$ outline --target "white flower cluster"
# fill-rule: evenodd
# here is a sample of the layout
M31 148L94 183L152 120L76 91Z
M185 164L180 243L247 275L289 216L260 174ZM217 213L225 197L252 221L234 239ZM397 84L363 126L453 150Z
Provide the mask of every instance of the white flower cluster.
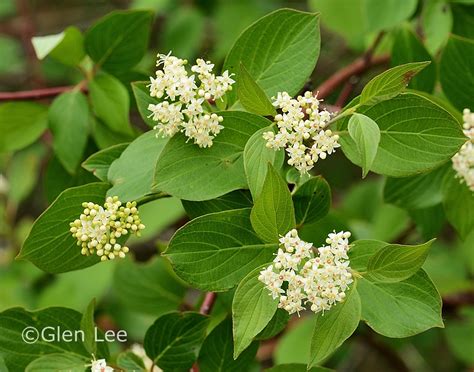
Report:
M204 148L212 146L214 137L221 131L223 118L215 113L206 112L205 108L209 100L215 101L222 98L226 92L230 91L234 82L227 70L220 77L212 73L214 66L211 62L200 59L196 59L196 64L191 67L191 71L196 74L189 75L185 67L188 61L169 55L158 54L157 66L163 69L156 72L156 78L150 77L150 96L165 100L157 104L150 104L148 108L154 121L160 122L153 128L158 130L161 135L170 137L181 131L197 145Z
M465 109L463 113L464 125L464 134L470 139L461 148L460 150L452 159L454 169L457 173L457 177L461 179L461 182L466 183L470 190L474 192L474 114L469 109Z
M92 362L91 367L91 372L113 372L114 370L112 367L108 366L107 367L106 361L105 359L101 359L97 360L95 358L90 362Z
M275 121L278 127L278 132L276 135L271 131L263 133L263 137L267 142L267 147L277 150L285 148L289 156L288 164L294 167L302 173L307 173L319 159L325 159L328 154L334 153L336 148L340 147L339 141L339 136L327 128L332 115L326 110L319 111L320 102L310 91L306 91L303 96L298 96L295 100L286 92L279 92L276 98L272 98L274 106L281 110L281 114L275 115Z
M291 314L304 310L307 303L311 304L310 309L316 313L329 310L337 302L343 301L345 297L345 292L349 285L353 282L347 252L350 247L348 239L351 235L350 232L331 233L326 240L327 245L317 249L317 255L313 251L313 244L302 241L298 236L297 230L293 229L280 239L281 247L278 251L272 265L261 271L258 279L265 284L273 298L279 298L279 306Z
M90 202L83 202L84 210L80 217L70 224L70 231L73 237L77 239L77 244L82 247L81 253L84 255L96 254L101 257L102 261L114 259L116 257L124 258L125 254L129 252L129 248L118 243L116 240L130 232L140 236L140 231L145 228L140 219L138 210L136 206L136 202L127 202L125 206L119 201L117 196L107 198L104 207Z

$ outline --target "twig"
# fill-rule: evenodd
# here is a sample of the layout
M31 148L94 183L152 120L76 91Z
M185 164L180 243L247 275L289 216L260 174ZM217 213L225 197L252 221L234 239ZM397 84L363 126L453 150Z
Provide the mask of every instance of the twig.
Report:
M324 98L329 95L342 84L355 75L359 75L361 74L370 68L377 65L381 65L387 63L390 58L388 54L383 56L373 57L369 63L366 62L364 58L360 58L354 61L354 62L338 71L330 77L318 87L315 91L315 93L318 92L318 98Z
M457 308L474 304L474 291L469 291L458 293L447 295L442 297L443 305L443 310L446 311L452 310Z
M83 83L79 86L66 86L54 87L39 89L25 91L11 92L0 92L0 101L6 101L29 100L36 100L54 97L63 93L77 88L84 92L87 92L87 89Z
M215 292L207 292L200 308L200 313L204 315L208 315L211 312L215 302L217 296ZM197 361L192 367L191 371L194 372L199 372L199 367Z
M318 98L324 99L337 89L341 84L348 82L346 86L338 100L338 102L343 104L337 106L342 107L349 96L355 84L351 83L351 79L353 81L370 68L374 66L387 63L390 57L387 55L378 57L374 57L373 55L376 49L383 38L384 34L383 32L379 33L371 47L365 52L363 56L354 61L354 62L338 71L321 84L314 92L318 94Z
M355 76L352 76L345 84L335 104L335 106L339 109L341 109L345 104L349 98L352 92L359 81L359 78Z
M211 312L215 302L217 296L216 293L212 292L207 292L200 308L200 313L204 315L207 315Z
M200 308L200 313L204 315L207 315L211 312L215 302L217 296L215 292L207 292ZM194 372L199 372L199 367L197 363L197 362L193 365L192 370Z

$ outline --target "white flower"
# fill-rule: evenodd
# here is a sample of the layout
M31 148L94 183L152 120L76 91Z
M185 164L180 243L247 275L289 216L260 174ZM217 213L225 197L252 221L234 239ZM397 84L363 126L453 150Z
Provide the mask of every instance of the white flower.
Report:
M293 100L287 92L279 92L276 98L273 96L273 105L281 110L282 114L275 115L275 121L278 128L278 133L266 132L262 136L267 142L267 147L277 150L285 148L289 157L288 164L295 167L302 173L306 173L313 168L314 164L320 159L324 159L330 154L334 153L336 148L340 147L338 142L339 138L338 134L334 134L329 130L325 130L331 118L331 114L327 110L319 111L320 101L309 91Z
M304 310L306 304L310 304L310 309L314 312L327 311L335 304L344 300L347 288L353 282L347 254L350 247L348 239L352 235L348 232L331 233L326 240L327 246L323 246L317 249L317 255L313 249L313 244L301 240L298 236L297 230L293 229L280 239L280 246L272 265L261 271L258 279L263 282L273 298L279 298L279 307L289 312L290 314Z
M460 178L461 182L466 184L470 190L474 192L474 114L469 109L465 109L463 113L464 125L464 133L469 139L461 148L459 152L452 158L453 167L456 172L456 177Z
M140 236L140 231L144 229L145 227L140 220L136 202L127 202L125 206L119 201L117 196L106 198L106 200L103 207L97 204L90 202L85 202L81 205L85 208L78 219L70 223L70 231L73 237L77 239L77 244L82 247L81 252L84 255L96 254L100 257L102 261L115 259L116 257L123 258L129 252L129 248L118 243L117 241L121 236L130 233Z
M206 101L221 99L232 87L235 82L227 70L220 77L213 74L214 65L210 62L198 58L195 65L191 66L191 71L196 74L189 75L185 67L188 61L173 57L170 53L166 55L158 54L157 66L163 69L156 72L156 78L151 77L149 86L150 90L150 96L165 100L157 104L150 104L147 109L152 113L148 116L159 123L153 128L158 130L158 135L170 137L181 131L197 145L204 148L212 146L214 137L224 128L220 123L224 120L220 115L206 112Z
M101 359L99 360L92 360L91 371L92 372L112 372L115 370L111 367L107 366L105 359Z
M142 359L145 366L146 371L156 372L160 372L162 371L158 366L154 365L153 361L147 356L145 351L142 345L136 343L131 346L131 351L137 356L141 359Z

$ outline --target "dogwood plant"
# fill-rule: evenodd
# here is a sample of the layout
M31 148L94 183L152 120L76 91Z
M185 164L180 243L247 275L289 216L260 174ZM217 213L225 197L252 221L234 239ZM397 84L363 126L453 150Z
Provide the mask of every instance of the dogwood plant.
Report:
M31 311L16 307L0 313L0 370L45 370L48 365L61 370L124 371L245 371L257 368L256 354L270 366L273 354L262 357L277 342L284 351L286 336L293 333L293 322L311 330L306 337L298 336L298 347L306 351L300 366L282 365L268 371L296 371L334 365L333 355L347 339L379 337L406 338L444 325L440 293L427 272L431 266L425 262L436 237L447 243L455 231L460 241L473 242L474 174L474 94L467 98L465 78L471 78L470 60L456 61L474 55L474 41L447 35L434 60L411 30L397 29L383 17L370 17L372 45L360 60L331 76L321 76L317 63L320 52L319 14L281 8L259 19L242 32L221 62L217 54L203 53L191 65L185 56L164 48L152 53L158 60L146 79L130 82L129 76L143 76L134 69L145 54L154 14L142 10L116 12L98 21L83 36L79 30L82 57L72 65L85 72L83 83L59 95L49 107L11 104L11 118L28 113L31 121L48 118L56 164L70 174L68 183L33 224L17 258L29 261L45 272L54 275L75 271L74 283L92 281L97 290L111 267L114 290L96 303L92 301L83 314L60 306ZM85 335L69 344L59 340L31 345L21 342L22 327L59 327ZM94 319L96 306L102 328L130 327L130 348L98 342ZM393 45L391 65L378 49L388 32ZM376 64L384 70L365 79L353 91L356 80ZM128 110L135 107L143 122L132 126ZM400 38L415 45L413 53L404 54ZM53 59L65 39L48 51ZM452 228L447 239L442 229L448 222ZM132 312L114 318L124 307ZM433 66L439 63L440 85ZM450 73L455 60L460 72ZM89 132L96 145L87 146ZM458 49L471 51L460 56Z

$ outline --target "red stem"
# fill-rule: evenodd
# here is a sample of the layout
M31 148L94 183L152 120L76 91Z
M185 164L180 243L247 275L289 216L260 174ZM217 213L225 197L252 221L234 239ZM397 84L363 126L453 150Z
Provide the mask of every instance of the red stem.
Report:
M355 75L359 75L374 66L384 64L388 62L390 57L387 55L383 55L385 56L373 57L369 62L364 58L362 57L354 61L354 62L338 71L331 76L316 89L314 93L318 92L318 98L325 98L328 96L342 84Z
M211 311L215 302L217 294L213 292L207 292L204 299L202 304L200 308L200 313L204 315L208 315Z
M382 31L377 36L369 49L358 59L352 63L334 74L317 88L314 93L318 95L318 98L324 99L342 84L346 83L340 95L337 100L336 106L343 107L349 97L357 82L360 75L373 66L380 64L384 64L389 61L389 56L374 57L374 53L386 34Z
M13 92L0 92L0 101L6 101L29 100L36 100L54 97L68 91L74 90L77 86L63 86L59 87L54 87L38 89L25 91ZM82 85L78 88L83 92L87 92L87 88Z
M207 292L203 301L200 308L200 313L204 315L207 315L211 312L215 302L217 296L216 293L212 292ZM197 362L195 362L191 369L192 372L199 372L199 367Z

